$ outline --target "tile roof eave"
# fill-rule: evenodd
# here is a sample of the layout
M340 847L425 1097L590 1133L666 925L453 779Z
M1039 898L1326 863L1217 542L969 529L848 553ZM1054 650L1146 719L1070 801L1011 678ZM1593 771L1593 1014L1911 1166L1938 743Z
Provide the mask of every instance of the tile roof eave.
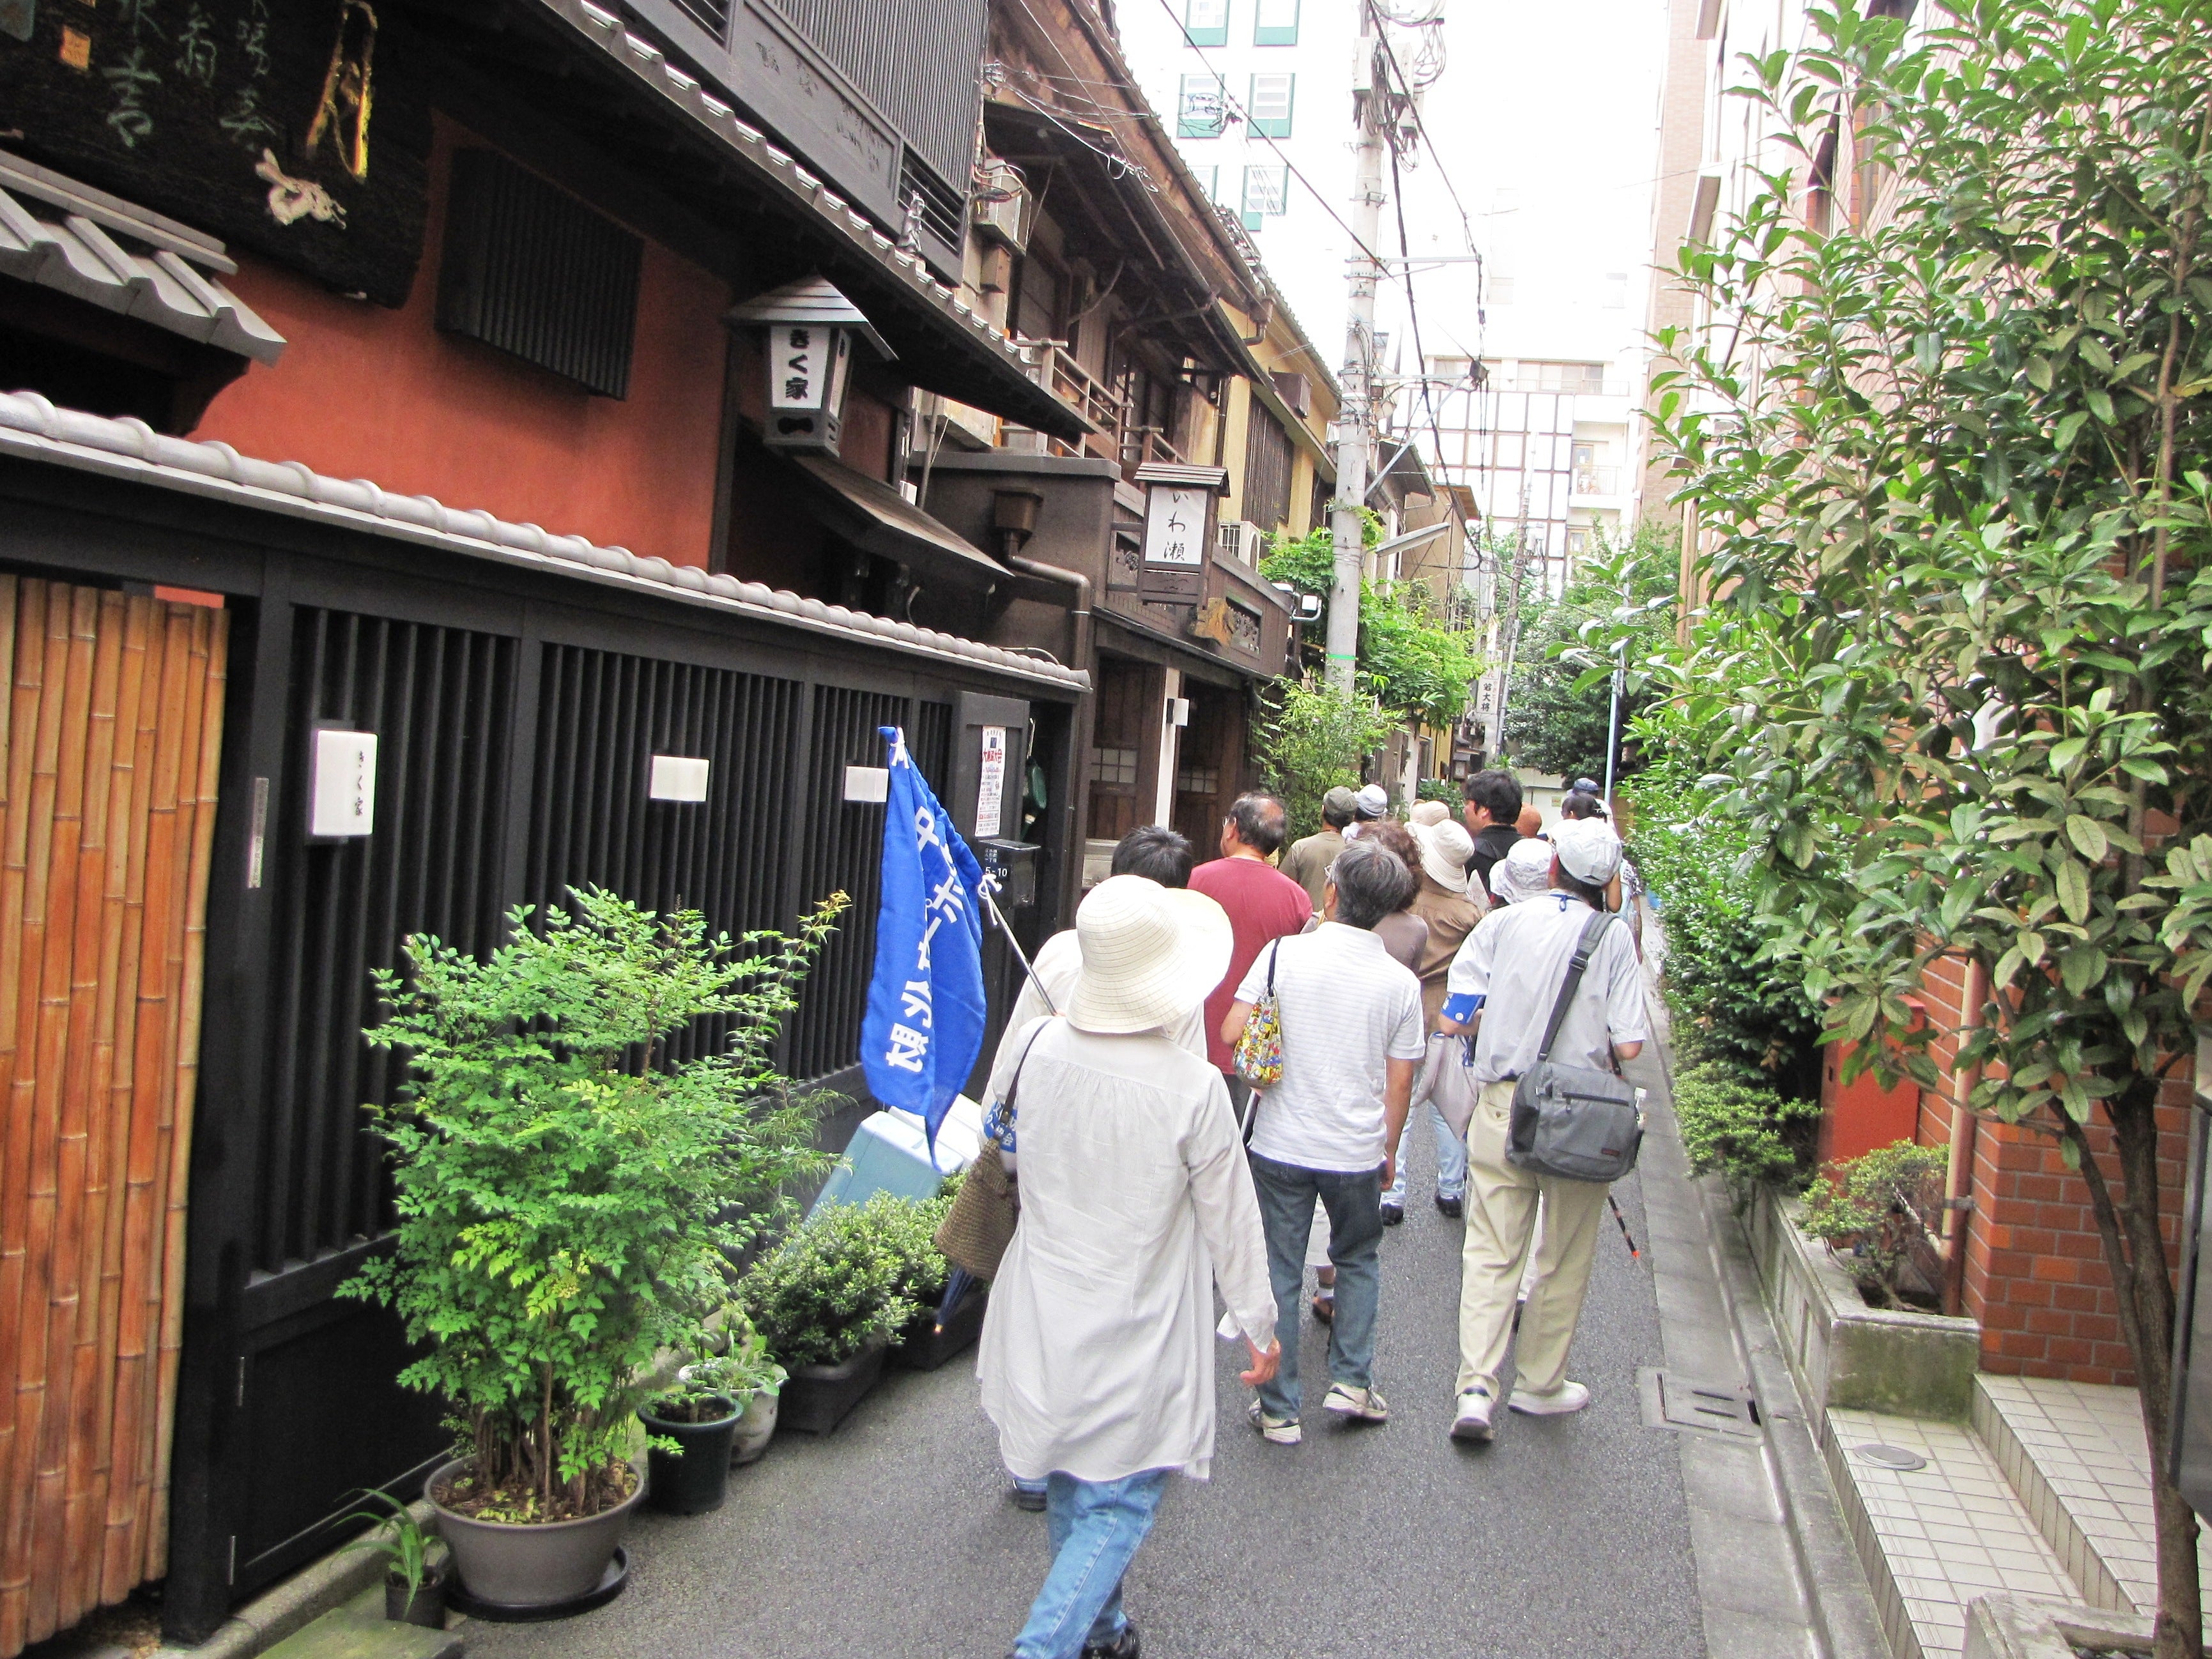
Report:
M549 571L836 639L1002 674L1077 693L1091 689L1088 673L1020 653L685 566L497 519L487 512L450 508L428 496L398 496L366 480L343 481L321 475L296 462L275 463L241 455L228 445L166 436L133 418L114 419L60 408L36 393L0 392L0 457L17 457L247 507L513 566Z

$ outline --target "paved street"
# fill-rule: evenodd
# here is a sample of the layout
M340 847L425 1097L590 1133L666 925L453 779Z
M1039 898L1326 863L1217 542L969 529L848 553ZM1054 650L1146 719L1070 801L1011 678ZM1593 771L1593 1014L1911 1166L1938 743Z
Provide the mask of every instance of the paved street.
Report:
M1636 1368L1664 1364L1650 1258L1636 1264L1608 1222L1571 1368L1596 1396L1581 1417L1548 1421L1510 1418L1493 1447L1466 1449L1449 1442L1460 1226L1427 1203L1433 1147L1425 1132L1413 1144L1415 1206L1384 1241L1385 1301L1377 1374L1394 1419L1379 1430L1318 1429L1297 1449L1267 1446L1245 1425L1234 1352L1222 1347L1218 1449L1211 1484L1176 1483L1128 1582L1129 1607L1155 1659L1325 1659L1376 1655L1696 1659L1707 1650L1676 1437L1639 1423ZM1005 1653L1046 1568L1043 1518L1013 1508L977 1400L971 1359L931 1375L894 1375L828 1440L781 1437L762 1462L736 1476L724 1510L699 1519L641 1517L631 1538L637 1566L627 1593L602 1612L556 1626L471 1626L469 1645L478 1659L852 1659L855 1656L995 1656ZM1642 1244L1649 1158L1645 1171L1616 1190ZM1324 1333L1308 1319L1304 1364L1308 1379L1324 1375Z

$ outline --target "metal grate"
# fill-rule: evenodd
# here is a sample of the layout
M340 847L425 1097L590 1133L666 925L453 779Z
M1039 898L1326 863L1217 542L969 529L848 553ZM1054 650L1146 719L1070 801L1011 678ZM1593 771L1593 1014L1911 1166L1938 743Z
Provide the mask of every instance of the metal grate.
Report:
M515 645L494 635L304 608L296 612L289 725L295 752L281 803L274 804L268 830L275 994L255 1267L270 1272L384 1231L389 1182L360 1103L389 1101L404 1079L404 1063L365 1044L360 1030L376 1016L368 973L397 964L402 939L425 931L465 951L480 951L496 939L505 742L514 693ZM319 720L379 734L374 834L332 844L307 843L307 749Z
M1761 1436L1761 1413L1755 1395L1751 1390L1729 1385L1697 1382L1658 1368L1639 1368L1638 1376L1644 1424L1648 1427L1682 1431L1740 1440L1757 1440Z
M695 908L731 935L782 924L781 882L791 850L793 751L802 687L793 681L574 647L547 645L541 666L533 804L526 889L533 903L561 905L570 889L596 884L656 911ZM646 783L654 753L703 757L709 762L708 799L697 804L649 800ZM720 1048L726 1025L707 1020L670 1043L676 1060Z
M642 252L641 240L553 185L489 149L465 149L453 155L437 318L439 327L485 343L607 397L625 398L631 364Z
M793 1027L786 1071L801 1079L821 1077L855 1064L872 962L884 807L843 800L843 769L848 765L881 766L884 750L877 728L907 723L910 705L903 696L823 685L816 690L810 772L811 781L808 834L799 854L802 905L810 905L833 891L844 890L853 904L811 976ZM908 731L909 754L935 790L943 788L949 754L951 713L949 704L923 703Z

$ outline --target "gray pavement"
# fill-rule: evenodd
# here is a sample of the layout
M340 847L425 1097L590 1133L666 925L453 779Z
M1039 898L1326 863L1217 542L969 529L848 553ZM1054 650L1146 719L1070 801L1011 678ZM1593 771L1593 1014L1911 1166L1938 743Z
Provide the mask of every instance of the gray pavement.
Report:
M1211 1483L1176 1482L1127 1582L1128 1605L1152 1659L1315 1659L1400 1654L1491 1659L1699 1659L1708 1622L1677 1435L1641 1425L1637 1368L1668 1364L1652 1264L1705 1260L1705 1239L1678 1225L1650 1240L1643 1188L1648 1179L1681 1183L1679 1157L1656 1158L1615 1190L1646 1257L1635 1263L1607 1224L1570 1371L1594 1389L1593 1406L1577 1418L1542 1420L1507 1416L1494 1446L1468 1449L1450 1443L1460 1228L1431 1205L1433 1146L1424 1127L1412 1142L1413 1208L1384 1238L1384 1303L1376 1373L1394 1418L1376 1429L1319 1428L1297 1449L1264 1444L1244 1423L1236 1352L1220 1348L1219 1435ZM694 1519L641 1516L632 1532L633 1582L606 1609L554 1626L471 1626L468 1647L481 1659L831 1659L1005 1655L1046 1569L1043 1518L1012 1507L966 1358L932 1375L893 1374L831 1437L780 1437L763 1462L736 1474L724 1510ZM1707 1469L1704 1522L1732 1503L1759 1510L1760 1458L1723 1447L1729 1460ZM1304 1375L1325 1376L1324 1332L1308 1319ZM1725 1559L1706 1563L1707 1592L1731 1579ZM1792 1611L1761 1591L1767 1631ZM1737 1540L1701 1525L1723 1556Z

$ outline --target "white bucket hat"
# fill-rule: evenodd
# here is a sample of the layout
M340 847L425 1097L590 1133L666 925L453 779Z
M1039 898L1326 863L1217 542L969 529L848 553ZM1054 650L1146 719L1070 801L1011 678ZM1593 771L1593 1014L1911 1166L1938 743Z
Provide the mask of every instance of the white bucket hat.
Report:
M1166 888L1146 878L1121 874L1093 887L1077 911L1076 927L1082 965L1067 1013L1073 1026L1104 1035L1140 1032L1168 1025L1203 1004L1225 975L1234 947L1232 926L1222 907L1204 894Z
M1450 817L1450 808L1443 801L1427 800L1418 803L1410 809L1408 818L1410 823L1416 826L1431 827L1447 822Z
M1460 824L1449 821L1414 826L1423 872L1440 885L1454 894L1464 894L1469 886L1467 864L1474 851L1473 837Z
M1491 890L1497 898L1506 904L1516 904L1548 891L1553 851L1552 843L1540 838L1525 838L1516 842L1493 866L1490 879Z

